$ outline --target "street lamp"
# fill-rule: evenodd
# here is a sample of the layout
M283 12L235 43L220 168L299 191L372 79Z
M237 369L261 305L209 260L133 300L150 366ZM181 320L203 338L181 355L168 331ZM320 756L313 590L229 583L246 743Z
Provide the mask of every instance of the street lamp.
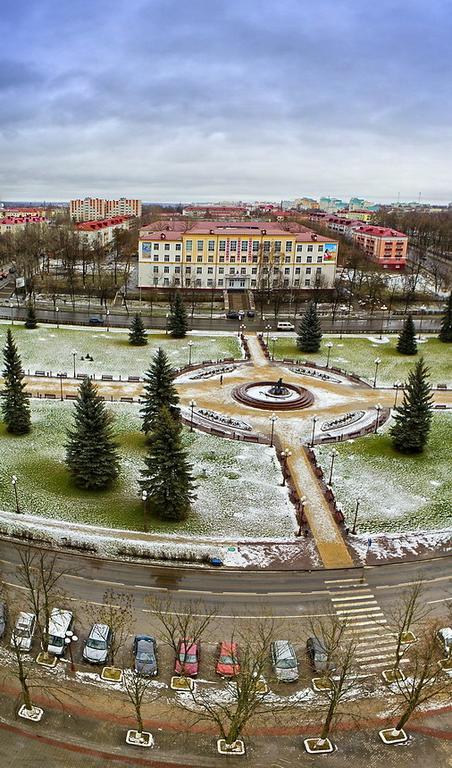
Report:
M191 364L192 354L192 348L194 343L193 341L189 341L188 343L189 353L188 362L188 366L192 365Z
M355 535L356 533L356 526L358 515L359 507L360 503L360 501L359 497L356 501L356 506L355 510L353 526L352 530L352 534Z
M166 313L166 318L165 333L167 336L168 332L168 322L170 315L170 313Z
M273 447L274 431L275 422L277 421L277 416L273 413L270 418L271 424L271 432L270 447Z
M78 641L78 636L75 635L72 630L67 630L65 633L65 639L64 641L69 651L70 660L71 664L71 672L75 672L75 668L72 647L72 643Z
M377 414L375 426L375 430L374 431L376 435L379 426L380 418L380 413L382 409L382 406L379 404L377 404L376 408Z
M16 509L16 513L20 514L21 510L20 509L18 495L17 484L17 480L18 480L16 475L12 475L11 482L13 487L15 498Z
M329 476L328 484L331 485L333 476L333 472L334 462L335 459L338 454L338 453L333 447L333 449L330 455L331 456L331 460Z
M190 426L190 430L192 433L193 429L193 424L194 410L197 404L196 402L197 401L191 400L189 404L191 411Z
M57 376L60 380L60 399L62 402L64 398L63 395L63 374L61 373L57 373Z
M272 340L272 354L271 358L273 362L274 360L274 356L275 344L277 340L277 338L276 337L272 337L271 342Z
M110 311L108 309L106 312L106 319L107 331L108 333L110 329L109 322Z
M331 341L326 344L326 346L328 351L327 354L327 361L326 366L328 369L329 365L330 357L332 346L333 348L333 344Z
M380 358L376 358L374 361L375 365L375 371L373 384L373 388L377 387L376 386L377 378L378 368L381 362L381 360Z
M314 416L312 418L312 430L311 443L311 447L313 447L314 446L315 434L316 423L318 419L318 417Z
M281 452L281 456L283 464L283 480L282 484L283 488L286 485L287 467L288 460L292 454L291 451L286 448L286 449Z
M55 310L56 315L56 319L57 329L59 329L59 307L56 307Z
M11 299L9 302L10 307L11 325L15 326L14 325L14 303Z
M142 490L141 498L143 502L143 524L144 532L147 532L146 508L146 504L148 496L148 492L146 490Z
M399 389L403 389L403 384L399 382L397 382L394 384L395 392L395 396L394 401L393 408L396 408L397 404L398 394Z
M300 504L298 512L298 517L299 529L297 535L299 537L301 537L302 528L304 513L304 508L307 500L307 496L303 496L300 500L299 504Z
M73 377L75 380L76 376L76 359L77 351L75 350L72 351L73 363Z
M266 332L266 344L267 348L269 344L269 334L271 330L271 326L269 325L268 324L265 328Z

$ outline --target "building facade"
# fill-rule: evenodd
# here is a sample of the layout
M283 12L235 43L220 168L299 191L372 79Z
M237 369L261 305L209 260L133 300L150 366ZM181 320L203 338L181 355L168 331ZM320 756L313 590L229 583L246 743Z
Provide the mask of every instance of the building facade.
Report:
M9 219L29 219L45 221L46 217L46 211L44 208L36 207L20 207L14 208L0 207L0 220Z
M70 201L70 216L73 221L82 221L89 222L99 220L103 220L118 216L131 216L140 217L142 213L142 204L140 200L134 199L121 198L117 200L110 200L98 198L87 198L83 199L75 199Z
M352 235L353 239L369 258L375 261L385 269L400 270L406 267L408 243L408 235L390 228L366 225L354 226Z
M80 236L84 238L85 242L90 245L96 244L101 246L105 246L112 242L114 238L114 232L117 230L125 230L129 229L130 223L130 217L119 216L107 219L95 221L79 222L75 226Z
M47 224L47 221L37 216L24 216L16 218L10 217L0 218L0 234L13 233L25 229L26 226L31 225L43 225Z
M181 220L160 221L140 229L138 286L142 288L170 287L233 290L279 288L294 288L333 287L337 262L338 242L318 235L311 230L298 224L256 221L234 222L205 221L192 223Z

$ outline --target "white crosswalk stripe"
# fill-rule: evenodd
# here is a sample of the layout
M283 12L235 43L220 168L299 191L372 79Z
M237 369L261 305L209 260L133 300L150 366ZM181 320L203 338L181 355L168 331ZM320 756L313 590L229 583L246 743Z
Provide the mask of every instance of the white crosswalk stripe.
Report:
M349 639L353 638L356 643L356 656L360 667L367 672L380 671L390 665L394 657L394 643L392 633L388 631L387 621L370 587L363 580L345 579L343 580L325 580L325 584L329 592L334 611L339 618L347 622L345 636Z

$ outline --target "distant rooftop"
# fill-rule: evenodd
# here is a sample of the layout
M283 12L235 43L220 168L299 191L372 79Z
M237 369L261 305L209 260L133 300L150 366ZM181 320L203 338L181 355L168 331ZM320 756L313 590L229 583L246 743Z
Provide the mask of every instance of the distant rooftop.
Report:
M196 236L209 234L221 236L261 236L267 234L274 236L288 237L292 236L299 241L312 240L322 242L330 242L329 238L319 235L307 227L291 222L283 225L279 222L253 221L232 221L204 220L189 224L186 220L175 219L170 221L159 221L141 228L140 233L140 239L154 239L181 240L183 234Z

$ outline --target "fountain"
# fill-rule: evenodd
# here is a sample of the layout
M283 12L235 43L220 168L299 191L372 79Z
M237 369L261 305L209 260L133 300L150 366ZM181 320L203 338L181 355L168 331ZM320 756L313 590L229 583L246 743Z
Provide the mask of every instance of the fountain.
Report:
M236 387L232 393L234 398L241 403L255 408L277 410L291 410L305 408L312 404L314 399L312 394L306 389L297 385L283 383L282 377L276 382L254 382Z

